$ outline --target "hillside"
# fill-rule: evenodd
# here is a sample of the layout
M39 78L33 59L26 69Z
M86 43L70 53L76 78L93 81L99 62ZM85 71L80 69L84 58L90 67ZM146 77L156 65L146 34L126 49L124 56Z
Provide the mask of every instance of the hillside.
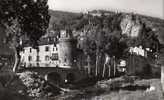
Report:
M102 24L107 18L107 24L109 28L114 27L119 28L122 21L125 19L126 15L132 16L133 18L132 17L131 21L128 18L129 22L135 22L136 18L140 18L139 19L140 22L145 24L145 27L150 29L153 30L156 35L159 35L159 33L161 38L161 34L164 33L164 21L163 19L155 18L153 17L136 14L130 13L120 13L109 11L102 10L98 10L88 11L89 15L81 13L74 13L70 12L56 11L50 10L49 13L51 17L50 20L49 29L47 30L58 30L68 28L68 27L74 30L80 31L90 27L92 26L88 24L91 23ZM96 18L91 18L90 14L91 15L95 15L97 14L104 14L106 16L103 22L102 21L104 17L99 16L99 19L96 15ZM106 31L109 33L114 33L113 31L109 30ZM122 31L124 30L120 30L118 31Z
M52 28L54 28L58 27L59 29L63 29L64 27L68 27L73 29L75 34L79 34L74 38L80 39L78 41L80 49L81 49L87 54L91 57L93 65L94 64L95 64L97 60L100 61L100 60L96 58L98 53L102 54L107 53L110 57L114 56L118 59L120 59L128 56L126 55L128 47L142 46L144 48L142 49L150 48L152 51L152 55L160 49L158 49L159 45L159 42L156 35L164 33L164 20L147 16L139 15L140 14L113 12L109 11L97 10L99 11L93 10L95 11L91 11L86 14L75 13L67 12L54 11L50 11L51 16L50 25L51 30L54 23L56 26ZM99 66L102 66L103 62L102 60ZM99 57L102 57L102 58L99 59L103 59L103 55Z
M49 25L49 29L52 29L55 22L55 24L67 24L70 23L68 24L72 23L69 21L76 21L74 20L82 16L83 15L79 13L65 12L61 11L57 11L49 10L49 12L50 16L51 16Z
M51 17L50 22L50 26L51 28L53 23L58 23L63 20L69 21L73 20L75 21L76 19L76 21L80 19L81 19L83 14L81 13L77 13L62 11L57 11L49 10L49 13ZM136 14L134 14L134 16L138 16L142 18L140 19L147 24L146 25L152 28L155 27L153 28L157 28L161 29L157 31L161 31L161 30L164 31L164 30L162 30L162 27L164 27L164 20L162 19L157 18L153 17L147 16ZM110 15L110 14L112 15L116 14L115 12L102 10L92 10L94 11L90 11L88 12L93 14L98 13L106 13ZM124 16L127 14L132 14L130 13L122 13L122 12L120 13Z

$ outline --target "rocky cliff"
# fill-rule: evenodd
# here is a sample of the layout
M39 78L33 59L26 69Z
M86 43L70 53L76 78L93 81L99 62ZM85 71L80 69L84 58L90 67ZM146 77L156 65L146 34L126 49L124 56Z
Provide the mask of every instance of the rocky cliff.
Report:
M142 26L141 22L138 17L135 19L133 19L131 15L125 15L122 20L120 24L121 30L122 30L122 34L125 34L130 37L138 37L142 30L143 24Z

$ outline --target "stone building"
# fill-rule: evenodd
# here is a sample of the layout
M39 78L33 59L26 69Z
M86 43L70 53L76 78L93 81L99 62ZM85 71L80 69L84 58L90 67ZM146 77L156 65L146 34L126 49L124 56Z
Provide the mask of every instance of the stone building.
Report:
M75 53L74 49L76 48L76 41L72 38L71 31L61 31L60 33L60 37L59 39L55 39L57 38L50 36L52 37L45 37L41 39L38 48L38 50L33 48L30 46L26 46L22 52L20 52L21 58L21 65L25 67L54 67L71 68L73 66L76 61L75 56L74 58Z
M21 53L20 51L21 59L21 65L23 65L25 67L55 67L59 64L58 57L58 48L53 44L46 44L38 46L38 53L37 50L29 46L30 47L24 47L24 49Z
M58 55L57 48L58 47L54 46L54 44L50 44L46 45L40 45L39 47L39 51L37 55L37 50L32 48L33 47L25 47L23 51L20 53L21 57L21 63L26 67L38 67L36 66L43 67L55 67L57 66L59 62L58 61Z

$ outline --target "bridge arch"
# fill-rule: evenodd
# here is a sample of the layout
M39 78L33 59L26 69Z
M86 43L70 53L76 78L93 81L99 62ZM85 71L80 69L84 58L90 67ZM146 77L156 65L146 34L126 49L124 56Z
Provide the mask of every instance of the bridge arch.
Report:
M61 84L62 80L62 75L61 77L60 73L56 72L51 72L47 74L46 73L45 78L46 80L54 83L55 84Z
M76 79L75 74L73 73L69 73L67 74L66 75L67 83L73 83Z

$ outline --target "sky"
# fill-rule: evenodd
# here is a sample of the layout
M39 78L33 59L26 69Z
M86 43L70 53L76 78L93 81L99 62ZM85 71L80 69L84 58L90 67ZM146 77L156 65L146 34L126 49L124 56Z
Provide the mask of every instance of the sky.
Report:
M132 12L137 13L154 17L163 18L164 20L164 0L48 0L48 4L50 9L57 10L67 11L78 12L83 12L92 10L97 9L112 10L116 10L128 12Z

